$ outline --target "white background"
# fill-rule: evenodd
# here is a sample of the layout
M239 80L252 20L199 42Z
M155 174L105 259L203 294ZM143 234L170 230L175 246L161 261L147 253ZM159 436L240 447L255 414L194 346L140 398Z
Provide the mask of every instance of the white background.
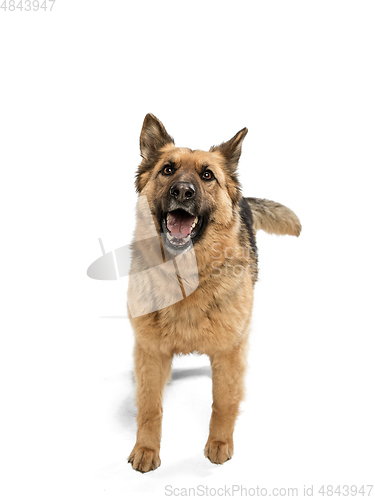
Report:
M314 498L321 485L374 484L374 301L373 226L374 222L375 6L369 1L198 1L87 1L57 0L51 12L0 11L1 300L1 433L3 498L126 498L146 495L164 498L167 484L175 488L239 486L272 488L314 486ZM204 149L229 138L246 125L249 129L240 163L240 177L245 195L274 199L294 209L303 224L301 238L258 235L260 277L256 289L246 397L235 433L234 459L218 467L202 456L210 417L211 383L207 357L177 358L172 383L166 388L160 470L144 475L132 470L126 459L135 441L134 387L131 382L133 334L127 320L101 317L125 314L125 283L92 281L85 270L101 254L97 238L101 236L107 251L131 241L135 201L134 176L139 160L139 135L144 116L150 111L160 118L178 145Z

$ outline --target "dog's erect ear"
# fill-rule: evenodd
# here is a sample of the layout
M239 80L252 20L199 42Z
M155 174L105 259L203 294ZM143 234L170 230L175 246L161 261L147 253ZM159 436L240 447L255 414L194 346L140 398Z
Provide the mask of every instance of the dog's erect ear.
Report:
M234 174L236 170L237 166L241 153L242 143L244 139L248 132L248 128L244 128L238 132L232 139L217 146L210 147L210 152L219 151L222 155L226 161L230 173Z
M169 135L161 122L152 114L147 114L144 121L140 137L140 145L141 155L145 160L149 161L155 158L162 147L170 143L174 143L173 138Z

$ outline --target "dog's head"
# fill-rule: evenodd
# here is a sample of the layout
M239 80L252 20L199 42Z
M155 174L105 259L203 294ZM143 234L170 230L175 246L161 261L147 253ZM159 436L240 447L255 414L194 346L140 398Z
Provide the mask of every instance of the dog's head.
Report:
M243 129L227 142L211 147L208 152L175 147L174 141L162 124L154 115L148 114L145 118L140 138L140 145L142 160L136 176L136 188L138 193L146 196L160 233L164 235L166 249L173 254L179 253L187 248L192 242L194 245L200 241L204 235L208 225L219 225L221 229L229 225L233 218L233 206L237 204L241 197L240 187L236 173L242 142L247 133L247 128Z

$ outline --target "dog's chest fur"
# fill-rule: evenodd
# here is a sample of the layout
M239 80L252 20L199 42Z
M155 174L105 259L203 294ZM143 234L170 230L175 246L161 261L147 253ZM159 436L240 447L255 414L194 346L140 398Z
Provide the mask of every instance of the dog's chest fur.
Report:
M195 351L208 354L217 351L218 347L225 350L236 346L247 332L252 310L255 262L252 253L247 253L243 256L227 259L224 254L217 260L214 268L207 265L207 261L210 257L207 252L203 254L197 253L197 261L200 272L198 289L179 302L141 317L131 319L136 330L138 339L143 339L151 346L160 349L166 353L179 353L186 354ZM232 276L236 271L236 266L243 271L237 277Z

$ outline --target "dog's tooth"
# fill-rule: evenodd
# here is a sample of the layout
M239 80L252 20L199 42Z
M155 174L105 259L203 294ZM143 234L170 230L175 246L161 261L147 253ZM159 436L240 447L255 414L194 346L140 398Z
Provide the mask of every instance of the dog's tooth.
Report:
M198 221L198 217L196 217L194 221L194 226Z

